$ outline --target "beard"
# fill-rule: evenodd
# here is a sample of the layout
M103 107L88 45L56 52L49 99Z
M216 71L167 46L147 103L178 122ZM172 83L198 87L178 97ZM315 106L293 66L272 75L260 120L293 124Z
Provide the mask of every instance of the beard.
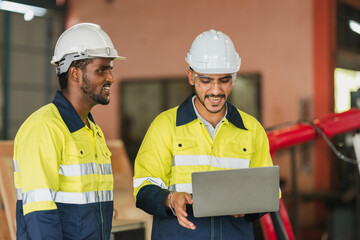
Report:
M223 94L214 95L212 94L208 94L204 96L204 99L200 98L200 97L195 88L194 87L194 91L196 96L199 101L204 107L208 112L213 113L217 113L223 110L226 105L226 101L227 99L225 95ZM207 107L204 101L205 101L206 97L207 98L210 97L221 97L225 98L225 102L221 108L215 111L211 110L208 108Z
M110 99L101 95L101 92L98 94L95 93L95 86L91 84L86 75L87 74L84 74L82 80L82 84L80 87L80 88L82 91L84 93L97 103L102 105L106 105L109 104L110 100Z

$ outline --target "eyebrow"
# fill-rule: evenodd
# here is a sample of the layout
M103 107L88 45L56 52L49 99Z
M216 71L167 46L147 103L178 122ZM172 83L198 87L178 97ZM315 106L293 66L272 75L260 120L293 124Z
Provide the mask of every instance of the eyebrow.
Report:
M232 78L232 76L231 75L227 75L225 76L218 79L221 79Z
M205 75L198 75L198 77L205 78L210 80L214 80L215 79ZM231 78L233 77L229 74L230 75L226 75L218 79L220 80L230 78Z
M214 79L206 75L198 75L198 77L209 79Z
M109 65L103 65L99 66L99 69L108 69L112 70L113 68L113 66Z

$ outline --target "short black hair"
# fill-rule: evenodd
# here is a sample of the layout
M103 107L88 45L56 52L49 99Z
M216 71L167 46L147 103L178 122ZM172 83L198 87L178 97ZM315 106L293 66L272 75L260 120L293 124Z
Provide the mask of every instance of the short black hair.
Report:
M73 61L69 67L69 70L71 66L72 67L80 68L82 71L84 73L88 64L92 63L93 59L81 59L83 60L79 60ZM63 90L67 88L68 86L68 71L65 72L57 75L58 77L59 83L61 90Z

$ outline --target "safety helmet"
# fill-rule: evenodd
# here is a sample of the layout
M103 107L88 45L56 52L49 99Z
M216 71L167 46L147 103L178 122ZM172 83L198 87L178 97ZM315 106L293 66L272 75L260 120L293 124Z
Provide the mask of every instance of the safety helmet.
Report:
M67 72L69 67L73 61L78 60L93 58L110 58L123 60L127 58L119 56L116 49L115 49L111 40L107 34L103 31L99 25L91 23L81 23L73 26L66 30L59 38L56 44L54 54L50 63L57 66L56 71L57 74Z
M185 60L193 70L200 73L215 74L219 74L234 73L239 71L241 62L241 59L236 51L232 41L227 35L219 31L212 29L202 33L195 38Z

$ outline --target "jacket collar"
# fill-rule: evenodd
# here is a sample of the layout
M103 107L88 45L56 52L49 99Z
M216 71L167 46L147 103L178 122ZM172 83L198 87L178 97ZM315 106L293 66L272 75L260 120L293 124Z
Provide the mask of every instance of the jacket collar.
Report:
M57 91L55 97L52 102L57 108L63 120L67 126L70 132L72 133L84 127L85 127L85 125L78 114L77 113L74 108L68 100L62 95L61 91ZM88 116L91 122L92 121L95 125L95 122L91 114L89 112Z
M184 125L196 119L197 119L196 113L195 113L192 102L192 98L195 94L192 94L178 107L177 112L176 122L176 126L179 126ZM244 125L242 118L239 113L237 109L229 102L225 103L227 104L228 110L226 115L225 118L235 126L240 129L247 130L247 129Z

